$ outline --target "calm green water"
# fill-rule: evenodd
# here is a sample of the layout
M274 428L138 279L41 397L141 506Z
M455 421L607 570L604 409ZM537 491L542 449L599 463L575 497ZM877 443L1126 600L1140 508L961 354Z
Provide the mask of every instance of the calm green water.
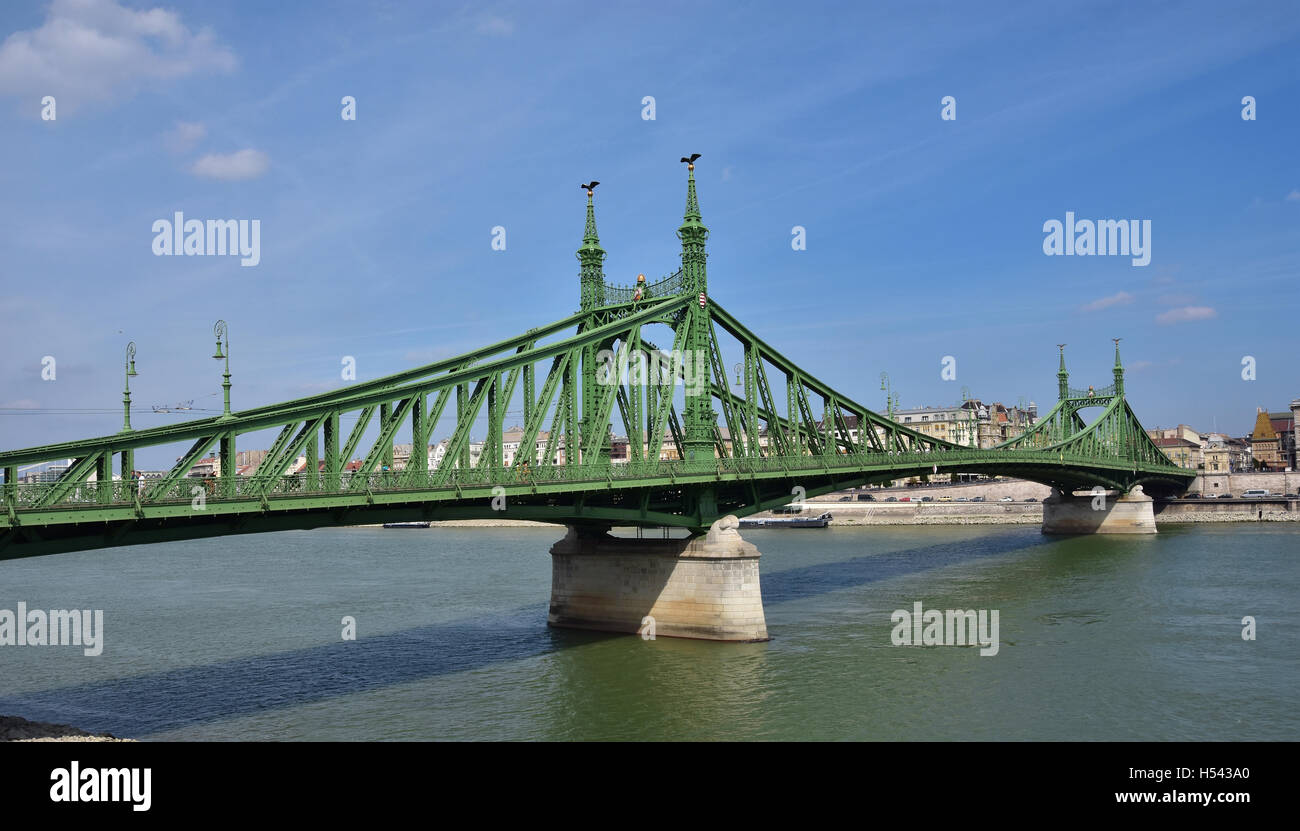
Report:
M549 547L562 529L332 529L125 548L0 563L0 608L99 608L106 614L104 655L86 658L78 648L0 646L0 713L159 740L616 739L1008 739L1159 740L1300 739L1295 690L1300 687L1300 527L1276 524L1171 527L1150 538L1044 538L1035 527L859 528L746 532L760 548L769 644L727 644L549 630L545 625L550 575ZM983 658L974 647L893 647L889 614L920 600L926 608L999 609L1001 651ZM340 640L342 616L357 618L358 640ZM1243 641L1241 618L1257 618L1257 641Z

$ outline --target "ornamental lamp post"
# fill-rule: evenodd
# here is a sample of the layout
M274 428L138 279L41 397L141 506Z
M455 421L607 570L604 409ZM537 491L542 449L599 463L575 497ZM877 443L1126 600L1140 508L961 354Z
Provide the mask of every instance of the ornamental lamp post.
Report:
M134 342L129 342L126 348L124 367L125 374L124 381L124 395L123 399L124 413L124 424L122 432L128 432L132 430L130 422L130 395L129 382L130 378L138 376L135 366L136 347Z
M897 398L892 392L892 385L886 372L881 372L881 391L886 391L886 409L888 418L892 421L895 419L895 412L897 404Z
M229 368L229 345L227 327L225 320L218 320L214 326L214 334L216 338L216 349L212 359L225 361L222 386L224 402L223 407L223 414L220 420L224 420L232 418L230 406L230 398L231 376Z

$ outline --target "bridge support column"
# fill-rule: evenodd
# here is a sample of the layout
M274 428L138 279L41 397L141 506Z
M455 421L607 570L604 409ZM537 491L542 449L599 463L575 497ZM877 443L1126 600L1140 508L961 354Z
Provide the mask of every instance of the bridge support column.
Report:
M1042 533L1047 534L1154 534L1158 532L1155 523L1152 498L1144 494L1142 486L1136 486L1126 493L1118 494L1114 491L1108 491L1103 495L1064 493L1056 489L1043 502L1043 520Z
M653 635L732 641L768 641L759 580L759 550L741 538L736 517L727 516L715 522L707 534L683 539L636 539L611 537L605 528L570 526L567 535L551 548L553 575L548 624L552 626L627 633L648 632L653 618Z

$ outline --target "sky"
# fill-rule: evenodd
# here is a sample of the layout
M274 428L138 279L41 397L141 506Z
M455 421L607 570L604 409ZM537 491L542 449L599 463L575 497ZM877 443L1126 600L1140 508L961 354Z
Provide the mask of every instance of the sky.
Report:
M0 287L0 449L115 433L119 426L125 344L137 344L134 427L162 425L220 408L221 365L212 359L214 321L228 321L235 410L342 387L341 359L353 356L360 381L448 357L575 312L586 181L593 179L607 280L655 279L678 268L686 176L678 157L701 153L695 174L709 241L709 295L787 357L855 399L883 412L880 373L886 372L903 408L962 400L1056 402L1057 343L1064 343L1073 386L1109 385L1114 337L1122 338L1129 401L1144 424L1249 433L1258 406L1283 411L1300 392L1296 358L1300 256L1300 17L1293 3L643 3L301 3L62 0L0 5ZM156 256L154 223L180 211L188 218L259 220L260 262L244 267L237 256ZM1127 256L1047 256L1044 223L1076 218L1150 221L1150 264L1136 267ZM152 407L190 401L195 410L154 414ZM493 249L494 227L505 228L505 250ZM343 119L343 97L355 99L355 119ZM940 377L949 356L957 377Z

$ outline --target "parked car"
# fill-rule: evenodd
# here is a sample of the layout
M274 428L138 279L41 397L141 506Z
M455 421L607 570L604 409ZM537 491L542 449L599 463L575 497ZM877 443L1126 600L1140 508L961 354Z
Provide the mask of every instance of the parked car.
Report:
M903 502L910 502L912 501L912 497L908 496L906 496L898 499L898 501Z
M852 501L852 496L843 496L838 499L838 501L843 502L848 501Z
M864 493L858 493L858 501L876 501L874 496L870 494Z
M943 496L938 499L939 502L950 502L954 499L950 496Z
M1243 491L1242 498L1265 498L1271 495L1269 489L1248 489Z
M1293 493L1286 493L1288 494L1284 494L1284 498L1300 498L1297 494Z
M1014 501L1013 497L1007 496L1003 496L997 501L1002 502L1012 502Z
M890 502L895 502L899 501L897 497L893 496L889 496L883 501Z
M929 496L926 496L921 498L922 503L923 502L932 502L934 501L933 497Z
M967 502L970 500L966 497L959 497L954 500L957 502Z
M1202 498L1202 494L1194 492L1192 493L1188 493L1184 495L1183 499L1197 499Z
M1039 501L1034 497L1030 497L1023 500L1027 503L1035 503Z
M1219 494L1217 498L1222 499L1231 499L1235 497L1230 493Z
M978 496L971 498L971 502L985 502L985 496Z

